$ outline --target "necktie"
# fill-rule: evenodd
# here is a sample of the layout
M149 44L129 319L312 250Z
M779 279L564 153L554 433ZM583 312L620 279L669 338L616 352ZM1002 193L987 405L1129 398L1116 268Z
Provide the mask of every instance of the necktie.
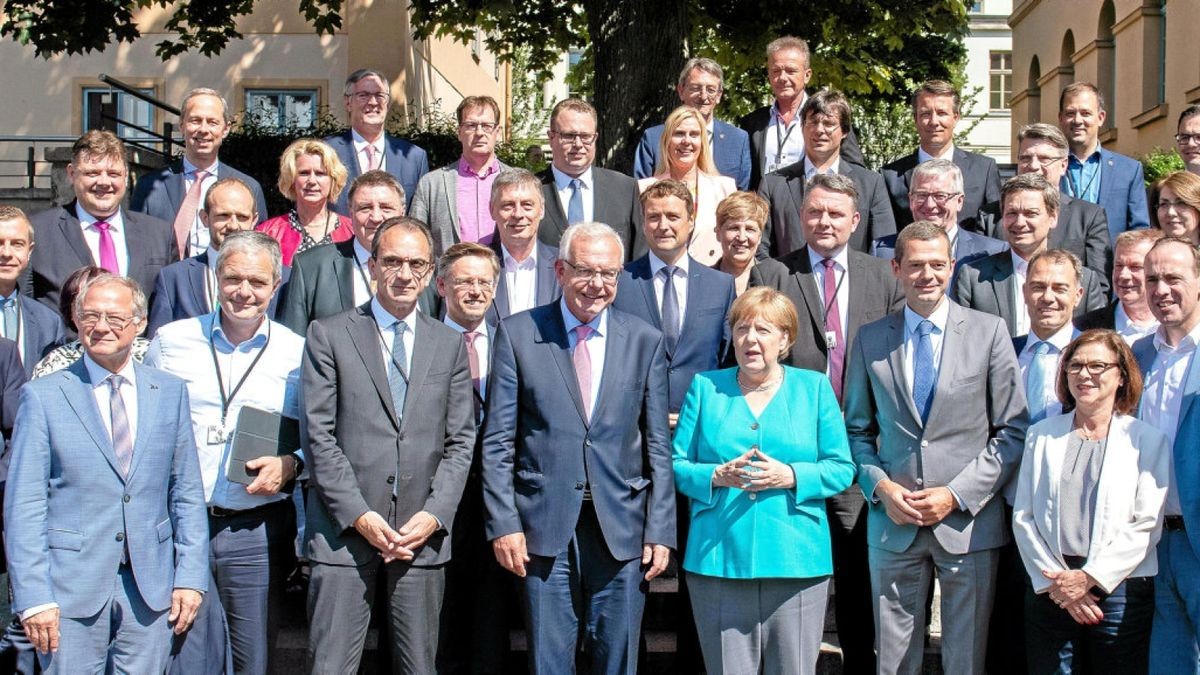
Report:
M114 275L120 275L115 248L115 244L110 231L110 225L107 221L99 220L95 222L95 226L99 232L99 262L100 266Z
M825 326L827 350L829 369L829 376L837 399L841 403L843 392L843 375L845 351L846 346L841 327L840 310L837 295L839 285L835 279L836 273L833 259L827 258L822 261L825 270L823 276L823 289L825 305Z
M407 373L403 370L407 360L403 337L407 326L405 321L397 321L392 327L394 335L391 353L391 362L388 369L388 382L397 418L402 419L408 384L407 379Z
M18 327L17 300L15 297L3 299L2 306L4 337L11 340L16 341L18 336L19 326Z
M1039 341L1035 346L1033 356L1026 373L1026 387L1030 420L1030 425L1045 418L1047 413L1046 389L1045 382L1049 357L1050 345L1044 341Z
M679 339L681 327L679 303L673 280L678 267L671 265L667 265L660 270L658 274L663 278L664 283L662 296L661 311L662 329L668 351L673 353Z
M204 179L208 176L207 172L197 170L194 174L193 181L177 213L174 223L174 230L179 251L180 259L186 258L188 254L188 244L200 205Z
M567 220L569 225L584 221L584 215L582 189L582 182L578 179L572 179L570 185L571 189L571 193L568 206Z
M929 320L922 320L917 326L918 341L914 360L913 389L913 400L923 423L927 420L932 400L936 376L932 343L930 336L935 327Z
M577 342L572 358L579 384L581 397L586 418L590 421L592 403L591 398L592 368L590 356L587 345L587 338L592 330L590 326L583 324L575 328Z
M120 388L125 379L119 375L113 374L107 378L110 389L110 411L113 449L123 476L127 476L131 465L133 451L131 434L125 406Z
M375 160L376 148L372 145L369 144L364 147L364 152L367 159L367 169L368 171L376 169Z
M476 340L480 337L480 333L476 331L468 331L463 333L473 385L476 394L473 399L476 420L480 420L482 389L481 391L482 380L479 359L475 347Z

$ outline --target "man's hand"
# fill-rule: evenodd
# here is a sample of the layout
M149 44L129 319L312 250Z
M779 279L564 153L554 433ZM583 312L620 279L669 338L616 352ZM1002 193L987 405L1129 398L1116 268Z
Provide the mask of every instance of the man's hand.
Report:
M530 560L527 550L525 534L518 532L501 536L492 541L494 553L497 561L505 569L521 578L526 576L526 565Z
M246 487L246 492L252 495L269 496L276 495L285 484L296 476L296 459L290 455L284 456L265 456L252 459L245 464L248 471L258 471L257 475L251 484Z
M59 626L60 611L58 607L45 610L27 618L22 623L27 636L37 651L44 654L58 651L60 635Z
M400 538L399 545L415 554L416 550L425 544L427 540L439 527L438 520L430 513L423 511L418 511L398 531Z
M669 413L668 419L669 425L669 430L673 432L677 426L679 415L678 413Z
M1089 593L1077 602L1068 604L1064 608L1074 621L1082 625L1095 625L1100 623L1104 616L1098 605L1098 598Z
M751 492L756 492L772 488L789 489L795 487L795 475L790 466L772 458L756 448L752 452L752 459L742 471L744 480L744 489Z
M648 567L644 577L646 581L652 580L666 570L670 557L670 551L669 547L659 544L645 544L643 548L642 564Z
M396 559L409 560L413 557L412 551L401 546L402 536L393 530L384 518L374 511L367 511L354 522L354 527L368 542L382 553L385 563Z
M718 465L713 474L712 487L722 487L743 488L746 482L743 473L743 469L751 460L755 451L747 451L747 452L728 462Z
M957 502L952 491L946 487L935 487L909 493L905 498L909 506L919 513L920 524L924 526L932 526L940 522L958 507Z
M191 589L175 588L172 593L171 606L168 620L173 626L173 633L180 636L187 631L193 623L204 596L198 591Z
M1085 571L1073 569L1057 571L1042 570L1042 575L1053 583L1048 592L1050 599L1060 606L1066 606L1079 601L1089 594L1090 589L1097 584Z
M879 482L874 491L885 507L886 513L893 522L899 525L922 525L922 514L910 505L909 500L913 494L894 481L885 479Z

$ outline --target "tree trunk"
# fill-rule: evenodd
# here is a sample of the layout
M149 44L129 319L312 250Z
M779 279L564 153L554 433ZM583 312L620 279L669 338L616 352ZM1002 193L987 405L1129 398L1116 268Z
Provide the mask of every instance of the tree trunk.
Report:
M594 103L599 115L597 164L625 173L631 172L637 143L644 129L663 122L666 112L679 104L674 86L685 59L685 46L689 30L686 0L657 0L653 2L631 2L627 0L585 0L585 8L594 57Z

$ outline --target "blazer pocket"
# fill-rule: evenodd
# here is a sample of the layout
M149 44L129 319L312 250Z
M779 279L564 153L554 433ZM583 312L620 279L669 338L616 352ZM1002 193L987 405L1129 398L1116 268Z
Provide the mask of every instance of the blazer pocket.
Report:
M541 473L526 469L520 469L516 471L516 483L533 488L540 488L543 482L543 474Z
M647 478L639 476L640 477L626 479L627 485L635 492L639 492L648 487L652 482Z
M167 518L157 524L156 529L159 543L164 542L170 539L173 534L173 528L170 519Z
M83 533L78 531L50 528L47 531L47 536L48 548L53 549L59 549L75 551L81 551L83 542Z
M973 384L981 380L984 374L982 373L978 373L955 380L951 386L954 387L959 387Z

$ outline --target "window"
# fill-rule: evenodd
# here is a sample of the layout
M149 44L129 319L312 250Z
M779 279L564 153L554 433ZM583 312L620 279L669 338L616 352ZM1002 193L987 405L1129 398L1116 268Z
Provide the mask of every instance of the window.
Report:
M263 127L279 129L290 128L302 129L313 127L316 120L319 95L316 89L246 89L246 112L255 123Z
M989 109L994 110L1007 110L1012 92L1012 55L1010 51L992 51L990 55L989 73L990 77L990 86Z
M124 140L144 141L153 139L150 135L128 125L134 125L153 130L154 116L152 105L126 93L105 87L83 87L82 132L97 129L112 131ZM153 88L138 88L137 91L152 96L154 92Z
M982 6L983 4L981 0L977 0L970 3L968 11L971 13L981 13L983 10Z

